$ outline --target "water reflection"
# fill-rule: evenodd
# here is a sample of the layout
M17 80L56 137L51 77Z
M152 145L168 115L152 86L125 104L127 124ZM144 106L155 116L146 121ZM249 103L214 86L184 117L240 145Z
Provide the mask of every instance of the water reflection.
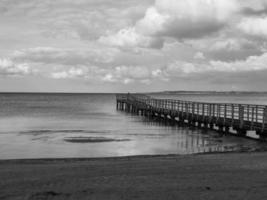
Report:
M175 124L171 122L162 119L156 118L151 118L143 117L141 122L147 126L153 126L160 127L164 128L166 132L169 132L177 136L173 139L175 139L177 144L176 149L178 154L184 154L205 153L220 152L243 151L266 151L265 143L260 141L250 140L246 138L234 137L236 136L222 134L214 130L206 129L200 129L196 127L193 127L182 124Z

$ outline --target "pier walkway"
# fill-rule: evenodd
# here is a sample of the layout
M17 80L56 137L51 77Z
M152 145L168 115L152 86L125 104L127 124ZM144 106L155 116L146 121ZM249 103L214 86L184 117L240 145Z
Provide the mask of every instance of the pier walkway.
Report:
M198 102L167 99L157 99L146 95L138 94L131 94L116 94L117 109L122 110L140 115L158 117L176 123L185 123L189 125L213 129L217 127L220 132L227 134L231 128L236 131L238 135L246 136L247 131L255 131L260 138L265 140L267 137L267 106L263 105L243 104L215 103Z

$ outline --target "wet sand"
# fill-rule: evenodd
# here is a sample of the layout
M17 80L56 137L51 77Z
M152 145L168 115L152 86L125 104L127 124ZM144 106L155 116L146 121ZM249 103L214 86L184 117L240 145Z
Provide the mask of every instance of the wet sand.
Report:
M208 154L180 156L175 155L163 156L143 156L114 158L84 159L49 159L27 160L18 160L0 161L0 199L54 199L58 200L77 199L103 199L107 200L134 199L153 200L158 199L162 200L173 199L206 199L250 199L257 200L267 199L267 152L259 152L257 153L240 153Z

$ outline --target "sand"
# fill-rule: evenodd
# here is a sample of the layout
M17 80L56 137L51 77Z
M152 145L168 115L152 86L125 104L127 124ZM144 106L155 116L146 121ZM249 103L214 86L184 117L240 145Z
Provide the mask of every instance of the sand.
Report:
M267 199L267 153L237 153L215 154L208 154L181 156L174 155L164 156L144 156L113 158L87 159L54 159L22 160L0 161L0 199L52 199L61 200L73 199L77 200L84 199L105 199L109 200L134 199L153 200L158 199L162 200L175 199L194 199L198 200L219 199L238 199L242 200L247 199L260 200Z

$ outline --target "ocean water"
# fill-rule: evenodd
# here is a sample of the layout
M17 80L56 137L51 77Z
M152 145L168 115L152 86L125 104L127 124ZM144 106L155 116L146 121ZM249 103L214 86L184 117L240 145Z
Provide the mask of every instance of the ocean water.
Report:
M252 151L265 149L267 143L233 136L222 136L215 131L209 130L205 130L183 126L174 126L158 121L153 121L145 117L137 116L116 110L116 99L114 94L6 94L2 93L0 96L0 159L35 158L56 158L79 157L103 157L137 155L174 154L188 154L206 152L231 151ZM242 94L228 95L201 94L171 95L153 94L160 98L170 98L206 101L267 104L267 94Z

